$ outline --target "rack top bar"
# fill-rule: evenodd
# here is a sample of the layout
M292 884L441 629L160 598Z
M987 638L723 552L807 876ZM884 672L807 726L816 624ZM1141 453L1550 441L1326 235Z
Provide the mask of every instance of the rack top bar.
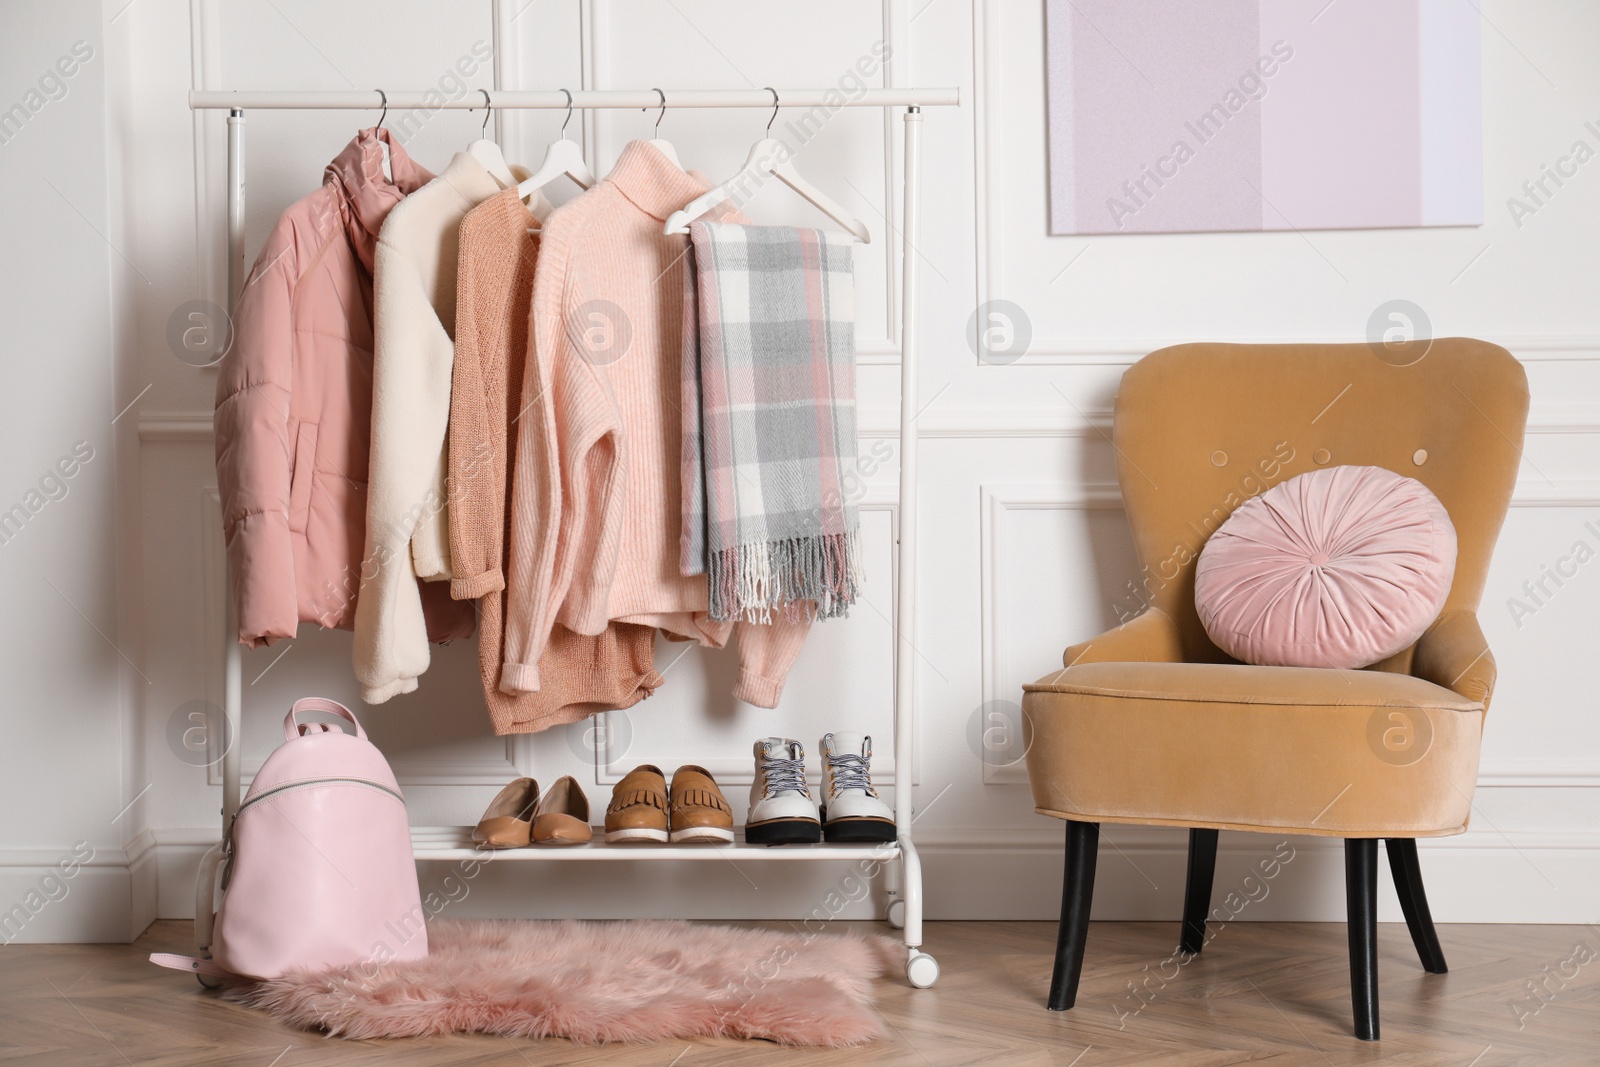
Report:
M190 91L190 109L379 110L384 102L378 90L357 91ZM871 88L850 93L837 88L785 89L777 88L780 108L920 106L960 106L958 87L904 88ZM686 108L771 108L774 95L764 89L745 90L664 90L668 110ZM391 112L483 109L484 93L475 89L454 100L436 89L419 91L385 91ZM661 99L653 89L635 90L574 90L571 94L574 109L643 109L660 107ZM490 89L489 107L496 110L525 109L566 109L569 100L563 90L519 91Z

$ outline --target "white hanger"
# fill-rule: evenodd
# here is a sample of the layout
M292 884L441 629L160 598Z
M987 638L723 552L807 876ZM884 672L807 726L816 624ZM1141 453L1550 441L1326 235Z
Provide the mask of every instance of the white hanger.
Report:
M379 135L378 140L380 151L380 161L382 174L386 181L393 181L390 144ZM385 91L379 89L382 105L382 110L377 128L381 131L386 120L387 110L387 100Z
M566 176L585 190L592 188L596 180L583 158L580 146L566 138L566 128L573 111L571 92L562 90L567 97L568 111L562 127L562 137L557 141L551 143L544 161L535 173L518 185L519 194L524 198L559 177Z
M486 129L491 112L490 108L491 100L488 90L480 89L485 98L485 113L481 137L469 145L466 151L474 159L503 187L509 187L517 183L510 169L498 144L486 138Z
M789 147L769 136L758 141L751 149L744 166L731 178L697 198L668 218L664 230L666 234L687 233L689 223L719 204L741 195L764 182L767 175L774 176L849 232L861 243L870 243L870 233L864 224L850 215L847 210L811 185L793 168ZM768 134L779 109L779 98L775 89L767 87L774 97L774 110L767 125Z
M660 98L660 109L655 125L656 136L648 142L659 151L676 167L682 171L683 168L675 149L671 142L660 137L659 128L667 106L664 92L659 88L653 88Z

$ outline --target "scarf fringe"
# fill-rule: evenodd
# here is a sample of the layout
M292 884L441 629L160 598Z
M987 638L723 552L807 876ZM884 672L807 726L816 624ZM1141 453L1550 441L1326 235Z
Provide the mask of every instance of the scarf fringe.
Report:
M841 533L823 534L740 545L708 554L709 614L713 620L771 624L775 615L790 622L844 617L857 598L862 581L860 528Z

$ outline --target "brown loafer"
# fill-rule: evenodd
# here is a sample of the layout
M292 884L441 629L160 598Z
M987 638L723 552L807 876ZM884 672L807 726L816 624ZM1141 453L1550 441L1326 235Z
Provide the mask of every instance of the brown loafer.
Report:
M732 809L709 772L700 766L686 765L676 771L671 782L670 815L670 841L674 843L732 843L734 839Z
M589 803L577 781L572 776L565 776L553 784L540 800L534 814L531 831L531 842L540 845L576 845L589 843L592 837Z
M668 842L668 799L664 775L657 766L642 765L627 774L614 788L612 798L605 817L605 840L609 843L650 842Z
M473 831L473 840L484 847L496 849L523 847L529 845L532 815L539 802L539 789L535 779L523 777L512 781L500 791L487 808Z

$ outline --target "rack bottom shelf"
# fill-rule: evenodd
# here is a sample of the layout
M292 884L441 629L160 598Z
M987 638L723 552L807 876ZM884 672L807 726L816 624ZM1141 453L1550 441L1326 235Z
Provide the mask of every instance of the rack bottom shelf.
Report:
M881 862L900 859L902 850L897 843L799 844L772 846L746 843L740 830L733 844L606 844L598 827L592 843L576 846L537 846L509 849L481 849L471 840L472 827L412 827L413 849L417 861L455 861L628 860L873 860Z
M472 826L412 827L413 851L418 862L488 862L539 860L705 860L734 862L746 860L806 860L870 862L876 864L897 861L905 866L898 889L890 888L886 919L892 926L902 929L907 952L905 971L907 981L916 988L929 988L939 979L938 962L920 949L922 929L920 860L910 836L893 843L830 844L826 843L775 846L753 845L743 840L742 832L736 832L736 842L727 845L607 844L602 839L580 846L482 850L471 841ZM208 959L212 940L216 874L222 858L222 845L214 845L202 859L198 873L195 939L199 953Z

